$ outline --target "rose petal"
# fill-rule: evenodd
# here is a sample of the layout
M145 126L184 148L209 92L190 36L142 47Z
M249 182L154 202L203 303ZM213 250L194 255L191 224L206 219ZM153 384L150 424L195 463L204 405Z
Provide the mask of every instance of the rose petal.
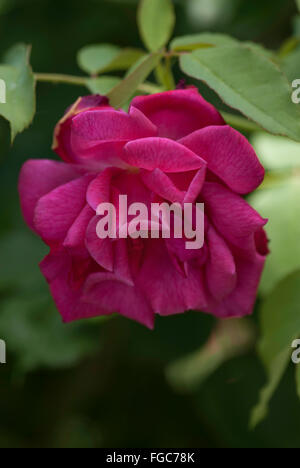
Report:
M78 248L85 248L85 242L86 232L89 224L91 220L95 214L93 210L87 205L86 205L81 212L69 230L64 241L63 246L67 248L73 249Z
M40 199L37 204L35 211L34 222L36 230L41 236L45 242L51 244L59 242L63 242L70 228L80 214L86 203L86 190L91 180L91 176L85 176L68 183L57 188Z
M166 174L159 169L155 169L152 171L143 171L141 174L141 179L148 189L155 193L164 199L173 202L178 202L182 203L184 198L184 192L180 191Z
M97 234L97 224L101 218L99 216L95 216L90 222L86 234L86 246L90 254L97 263L103 268L111 272L113 271L114 262L114 258L112 241L110 238L100 239Z
M123 149L128 140L112 141L90 141L83 137L72 132L70 138L73 156L74 160L79 164L85 166L89 171L98 172L107 168L112 167L127 169L128 165L122 160Z
M136 279L136 283L148 299L156 313L163 315L179 314L191 309L198 310L205 310L207 306L207 300L204 288L204 282L203 273L201 269L191 266L188 271L186 277L176 270L163 242L161 239L155 240L152 239L146 242L146 250L143 263Z
M111 108L108 103L108 99L104 96L96 95L92 95L90 96L80 97L66 112L62 119L58 123L55 128L54 134L54 138L52 148L64 161L69 162L76 162L76 158L73 152L71 145L71 126L72 118L79 113L90 109Z
M227 240L240 249L240 254L252 255L256 253L255 238L255 232L260 230L266 224L267 220L263 219L245 200L228 189L217 183L211 182L205 182L203 188L201 195L204 201L206 213L220 234Z
M214 228L210 226L207 233L207 237L209 256L206 266L207 283L211 294L215 298L220 301L233 291L237 282L236 269L234 259L232 254L225 242L217 233Z
M225 298L212 309L212 313L217 316L224 318L233 317L241 317L252 313L256 298L258 287L265 261L265 257L258 255L252 261L248 262L240 258L235 258L237 277L237 283L236 287L230 295Z
M264 168L260 163L253 148L245 137L229 126L212 126L197 131L180 140L180 143L184 145L207 161L208 168L230 187L234 191L241 194L245 194L250 192L257 188L262 182L264 177Z
M35 230L33 221L34 215L34 210L39 199L59 186L67 183L80 176L79 171L74 168L74 166L55 161L45 160L28 160L22 167L19 180L19 189L22 213L26 221L31 228Z
M102 140L108 141L117 140L129 140L146 137L152 137L157 135L157 128L137 109L132 109L129 114L123 111L118 111L111 109L103 109L99 110L87 111L76 116L72 121L72 132L88 141L96 141L100 142Z
M132 277L131 270L129 262L129 258L127 245L128 239L119 239L113 244L115 258L114 265L114 273L116 277L126 283L130 286L134 286L133 278Z
M202 168L198 170L191 182L187 191L184 198L184 203L195 203L202 189L203 185L205 181L206 171L206 166L203 166Z
M200 157L196 156L193 152L176 142L163 138L145 138L129 142L125 147L123 159L132 166L149 170L159 169L165 172L175 173L189 171L198 170L207 164Z
M97 304L87 303L82 300L82 287L77 288L75 289L70 286L70 273L72 273L72 257L66 254L62 251L56 251L56 252L49 254L43 261L40 266L43 273L49 283L51 293L64 322L70 322L76 320L94 317L101 315L108 315L111 313L103 309Z
M160 93L147 96L139 96L133 99L131 106L137 108L145 114L153 123L158 129L158 136L165 137L177 140L197 130L210 125L222 125L225 123L218 111L201 96L196 88L189 88L184 90L177 90Z
M114 171L110 168L101 172L90 184L87 191L87 201L91 208L96 211L98 207L101 203L106 203L110 201L111 181Z
M85 294L84 299L92 303L97 303L102 308L110 313L118 313L126 317L141 323L151 329L154 327L154 313L143 295L137 288L129 286L125 282L121 281L112 274L99 273L90 276L85 287Z

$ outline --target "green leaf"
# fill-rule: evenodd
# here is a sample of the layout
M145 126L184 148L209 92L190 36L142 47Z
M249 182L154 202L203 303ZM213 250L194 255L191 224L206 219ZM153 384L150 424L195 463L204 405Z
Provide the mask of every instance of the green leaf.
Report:
M253 329L250 322L246 319L236 319L238 320L220 321L205 345L197 351L185 357L180 359L169 365L166 371L167 378L172 387L181 392L188 392L196 389L225 362L234 357L245 353L253 343L254 337Z
M138 12L138 24L141 36L146 47L151 51L157 51L166 45L172 34L175 23L175 14L172 0L141 0Z
M297 5L299 12L300 10L300 0L296 0Z
M284 137L269 135L262 132L252 134L251 141L252 145L258 155L261 162L266 169L272 171L284 171L296 168L300 168L300 145L299 143Z
M9 50L4 59L4 64L0 66L0 79L4 80L6 87L6 103L0 103L0 115L10 122L11 129L11 137L13 142L16 135L29 126L33 119L35 112L35 80L29 63L30 51L30 47L20 44Z
M78 52L77 60L79 65L83 70L92 75L97 74L111 64L112 61L119 55L121 50L119 47L109 44L101 44L99 45L90 45L83 48Z
M262 293L267 294L273 289L277 282L281 280L289 274L300 268L300 223L298 222L299 216L300 194L300 179L298 174L278 181L274 186L256 191L250 198L251 205L264 217L270 219L265 227L270 243L271 254L267 258L260 287Z
M280 382L287 367L290 355L290 351L285 350L273 358L272 362L268 365L267 370L268 382L263 388L260 393L259 397L259 401L253 409L251 413L250 422L250 428L254 429L257 425L265 419L268 413L268 409L269 403Z
M249 41L245 41L241 43L242 45L247 47L251 49L255 52L259 54L263 55L267 58L271 60L275 63L277 64L278 63L278 59L275 52L271 50L265 48L265 47L258 43L256 43Z
M117 108L122 107L133 95L139 86L141 84L142 84L157 65L161 57L161 54L155 53L146 56L140 64L122 81L113 88L107 95L110 101L111 105Z
M259 402L252 412L251 421L251 426L254 427L265 417L268 411L268 404L281 379L291 357L292 348L291 347L293 341L300 333L300 316L299 312L300 292L300 270L286 278L276 286L272 292L262 305L260 316L261 318L261 338L258 348L259 353L268 375L268 382L261 392Z
M148 54L145 55L137 60L127 71L125 74L125 78L134 72L144 61L148 56Z
M225 46L244 45L258 53L262 54L270 58L274 59L274 53L261 45L250 41L241 42L234 38L230 36L224 34L214 33L199 33L201 34L183 36L173 39L170 45L170 49L176 51L183 51L181 50L191 51L195 50L214 46L221 47Z
M106 95L107 94L117 85L121 82L121 79L117 77L109 76L101 76L103 77L87 79L86 84L86 85L90 91L94 94Z
M77 60L79 65L83 70L92 75L96 75L100 73L118 70L126 70L144 55L144 52L138 49L130 48L122 49L117 46L109 44L100 44L98 45L90 45L83 48L78 52Z
M135 64L146 55L144 51L139 49L130 48L126 48L122 50L121 50L120 54L114 59L108 67L104 70L105 72L119 70L127 70Z
M292 89L285 77L273 62L263 55L246 46L238 45L227 45L223 47L200 49L189 54L184 54L180 59L181 68L187 75L205 82L210 87L217 92L227 105L238 110L243 114L271 133L287 136L300 142L300 109L291 101Z
M262 304L260 312L261 332L261 338L259 344L259 352L264 364L268 365L275 355L277 355L284 351L288 351L291 356L292 350L292 342L300 335L300 316L299 312L300 292L300 270L297 271L286 277L283 280L276 284L272 291Z
M204 33L199 34L183 36L176 38L172 40L170 45L170 49L175 51L178 50L191 50L204 47L204 45L217 46L233 45L238 44L239 41L231 37L224 34ZM197 46L200 45L200 47Z
M300 47L297 47L294 51L284 57L280 64L281 68L287 76L290 81L291 82L300 77Z

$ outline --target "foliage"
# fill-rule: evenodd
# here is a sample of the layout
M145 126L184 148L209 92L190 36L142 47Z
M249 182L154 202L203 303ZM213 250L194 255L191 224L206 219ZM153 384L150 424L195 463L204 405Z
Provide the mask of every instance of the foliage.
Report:
M269 380L267 385L261 390L260 400L257 406L253 409L251 423L254 426L266 416L268 403L280 380L290 359L291 349L291 345L295 339L300 335L300 317L298 307L300 296L299 284L300 278L300 272L297 271L280 282L265 301L261 309L261 321L262 337L259 344L259 352L262 360L267 371ZM297 375L299 374L297 369Z
M75 26L72 31L72 51L82 72L79 76L53 73L39 73L36 63L44 70L48 64L47 51L33 51L33 67L31 63L31 47L19 42L22 37L22 28L15 28L16 45L4 43L7 48L0 65L0 78L6 82L6 104L0 104L0 122L1 156L6 153L9 140L15 143L11 152L15 160L4 159L0 188L3 204L0 231L0 337L6 336L14 363L14 376L29 375L41 368L61 369L80 368L80 361L92 359L102 352L105 332L111 333L115 348L105 348L101 357L120 355L119 371L134 372L124 361L134 354L138 370L141 360L146 367L150 357L159 371L160 388L165 391L165 377L172 390L175 403L192 394L193 408L218 428L225 444L261 444L260 430L270 434L272 415L253 433L246 432L246 422L264 379L259 369L259 361L251 354L256 330L260 335L257 352L268 379L251 414L251 427L255 426L265 418L272 398L272 409L279 405L277 387L283 385L292 351L291 342L300 336L299 306L300 262L300 232L299 215L300 193L300 107L292 102L292 80L300 78L300 16L288 17L293 34L280 43L263 35L265 26L263 2L231 3L241 16L220 32L203 32L186 25L181 0L93 1L93 9L99 2L101 10L112 20L109 24L99 23L92 12L80 36ZM21 227L12 214L17 212L15 188L17 172L26 147L27 156L44 151L54 123L58 118L64 104L69 104L82 91L107 95L112 106L125 108L135 94L150 94L174 88L182 77L190 84L196 85L222 112L227 123L244 132L251 141L266 169L264 185L248 200L263 216L269 218L267 229L271 251L263 276L257 308L259 326L251 319L220 325L205 317L196 318L191 312L182 318L161 319L154 334L140 329L135 324L125 325L123 319L95 320L63 326L54 310L37 265L46 253L39 241ZM52 45L61 57L53 67L65 67L61 39L65 33L65 21L62 14L53 24ZM240 377L237 394L231 389L223 394L218 382L225 382L228 367ZM110 8L118 9L121 23L127 24L117 37L109 32L114 21ZM16 8L22 8L23 1L0 2L0 15L13 15ZM83 433L94 434L93 427L78 416L74 439ZM243 420L234 412L228 422L228 407L233 411L235 400L242 393L244 407L241 403ZM37 99L37 113L33 127L15 141L15 137L29 127L35 116L37 83L39 96L44 92L42 106ZM277 0L268 12L277 21L283 2ZM272 49L253 41L260 26L263 43L272 44ZM128 10L136 14L136 28L130 27L130 18L122 14ZM258 9L263 28L250 16L251 9ZM300 367L296 366L296 390L300 398ZM78 20L70 2L67 7L74 25ZM43 121L47 137L34 130ZM293 444L292 431L286 433L285 445ZM104 34L89 34L91 23L98 32L100 25ZM39 28L33 37L36 46L43 31ZM63 92L48 83L66 84ZM61 103L52 109L52 95ZM226 404L226 397L232 390L231 406ZM60 32L60 42L55 42L56 26ZM183 426L186 422L184 415L178 415ZM211 433L211 440L218 444L217 436ZM153 395L154 390L149 384L149 397ZM180 27L175 25L175 11L177 16ZM67 432L64 426L59 429L63 435ZM229 34L231 28L239 39ZM0 429L0 441L5 438ZM123 46L125 35L129 42ZM256 379L252 387L251 375ZM295 3L290 10L296 12Z
M260 45L249 42L241 42L227 35L208 33L178 37L172 40L169 50L165 47L171 38L175 20L173 4L171 0L142 0L139 5L137 21L142 39L151 54L147 55L142 49L126 48L122 49L112 44L97 44L86 46L79 51L77 57L78 64L82 70L88 73L91 77L72 77L55 75L35 74L35 80L63 82L84 85L93 92L98 91L108 95L112 105L118 108L125 104L138 91L149 89L140 87L155 68L160 81L161 90L171 88L174 82L171 69L177 59L183 73L205 83L216 92L225 103L259 125L270 133L283 135L300 142L300 112L298 107L293 104L291 98L292 88L283 71L292 76L290 60L296 64L295 50L290 50L282 59ZM33 119L35 105L34 82L28 63L28 53L25 46L20 45L10 50L5 58L0 75L9 84L7 104L2 108L2 115L10 121L12 129L12 137L23 130ZM130 70L120 83L116 78L104 74L122 70Z
M30 47L21 44L10 49L5 56L0 69L0 76L6 85L6 103L1 104L0 114L10 122L12 139L13 140L17 133L21 132L30 124L33 119L35 111L35 84L33 75L29 64L30 52Z

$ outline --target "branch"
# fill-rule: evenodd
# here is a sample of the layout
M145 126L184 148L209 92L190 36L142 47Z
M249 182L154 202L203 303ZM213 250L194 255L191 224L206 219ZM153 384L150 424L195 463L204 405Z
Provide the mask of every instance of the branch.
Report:
M36 73L34 74L36 81L41 82L45 82L59 84L66 84L82 86L88 87L87 84L90 77L80 77L68 75L60 74ZM138 90L142 92L150 94L162 92L162 88L155 84L146 82L138 86Z

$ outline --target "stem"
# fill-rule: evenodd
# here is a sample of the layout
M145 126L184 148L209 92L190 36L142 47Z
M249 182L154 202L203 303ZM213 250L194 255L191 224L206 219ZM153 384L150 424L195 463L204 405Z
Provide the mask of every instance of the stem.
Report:
M226 122L228 124L231 126L244 131L249 132L253 132L262 131L262 128L260 127L255 123L241 116L235 115L225 112L221 112L221 114Z
M162 88L165 91L167 88L167 84L165 80L165 72L164 67L161 61L160 60L156 67L155 72L155 76L156 80Z
M81 86L87 86L88 77L80 77L61 74L39 73L35 73L35 79L39 82L62 83ZM233 127L249 132L261 131L261 128L256 124L243 117L224 112L221 113L226 122ZM171 62L170 57L168 57L165 64L161 66L160 73L161 71L164 78L165 85L167 89L174 89L175 85L171 67ZM139 91L151 94L162 92L162 88L155 84L146 82L138 86Z
M80 77L68 75L58 74L39 73L35 73L35 77L36 81L40 82L59 83L63 83L73 85L83 86L87 86L87 83L90 78L88 77ZM155 84L146 82L138 86L139 91L151 94L156 93L162 92L162 88Z
M167 58L178 58L182 56L187 54L193 50L188 50L188 48L184 48L180 51L181 50L172 50L165 52L164 57ZM197 46L197 50L199 48L201 48Z
M166 56L164 61L160 61L157 66L155 71L156 75L157 81L163 86L164 90L170 90L175 89L176 86L172 71L171 57L170 56Z
M176 87L176 85L172 70L172 58L170 57L166 57L165 62L165 69L166 81L168 85L168 89L171 90L175 89Z
M42 82L61 83L72 84L81 86L85 86L86 84L87 78L60 74L37 73L34 74L36 80Z

